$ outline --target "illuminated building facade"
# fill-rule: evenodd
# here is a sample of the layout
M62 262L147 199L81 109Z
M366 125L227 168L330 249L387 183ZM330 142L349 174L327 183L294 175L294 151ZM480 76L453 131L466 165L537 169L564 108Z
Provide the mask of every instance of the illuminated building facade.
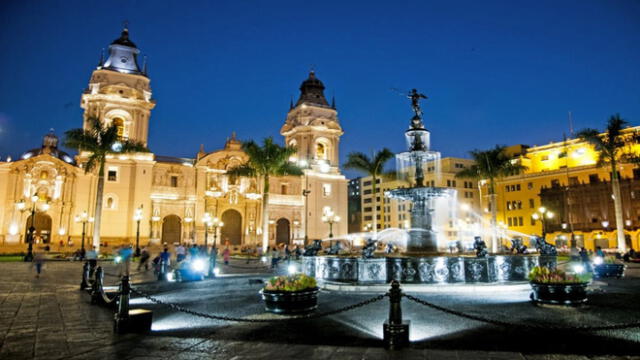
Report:
M611 189L610 167L596 167L597 155L592 146L578 139L572 139L540 146L531 147L515 146L508 148L509 152L524 165L529 168L521 174L501 179L497 181L498 224L503 230L507 230L503 241L508 245L507 238L521 234L542 234L543 224L539 215L534 215L542 207L551 213L551 217L543 216L547 240L560 246L569 245L572 228L578 245L592 250L596 246L607 248L616 248L615 222ZM627 245L638 249L640 218L638 183L640 176L638 165L621 162L618 168L621 180L622 200ZM632 127L624 130L625 136L632 140L632 135L640 131L640 127ZM629 145L632 152L640 153L640 145L636 142ZM484 211L488 212L488 200L485 196L483 200ZM486 195L486 185L482 189Z
M248 160L234 134L227 140L223 149L207 152L201 147L195 158L182 158L143 153L107 156L101 230L101 243L117 244L124 242L133 243L136 237L135 214L142 214L140 225L141 243L203 243L205 238L205 217L218 218L225 224L220 229L208 227L208 242L228 243L236 247L260 244L262 221L268 221L270 243L302 243L306 234L309 240L328 237L329 229L321 220L323 214L330 212L347 219L347 181L339 169L339 142L342 132L334 105L329 105L324 96L324 86L312 71L300 87L301 93L296 105L292 104L281 132L285 143L299 148L294 160L304 169L305 176L272 178L269 200L270 219L261 218L261 186L255 178L233 178L225 174L228 169ZM89 154L82 152L74 159L59 149L57 136L50 134L45 137L42 147L24 153L17 161L0 162L0 241L5 247L24 247L27 228L31 226L30 212L35 208L36 239L42 243L72 242L78 247L84 226L88 247L93 224L90 220L94 209L97 178L95 173L85 174L83 167ZM118 124L119 136L147 144L151 112L155 105L145 64L139 67L138 50L126 30L110 45L108 59L102 59L92 74L87 88L82 95L80 105L84 110L83 128L87 128L89 118L96 117L106 124ZM347 221L333 224L333 233L337 236L347 233Z

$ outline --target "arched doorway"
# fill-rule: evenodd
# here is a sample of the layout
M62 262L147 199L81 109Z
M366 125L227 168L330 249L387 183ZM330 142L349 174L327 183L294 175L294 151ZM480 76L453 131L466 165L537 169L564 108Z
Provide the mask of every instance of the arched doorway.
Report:
M220 241L219 245L224 245L228 241L230 245L241 245L242 241L242 216L238 211L231 209L225 211L222 215L221 220L224 224L220 231L221 235Z
M290 223L288 219L285 218L281 218L277 220L276 225L276 244L284 243L285 244L289 244L290 240Z
M33 226L35 227L34 238L38 240L37 243L50 243L51 239L51 232L52 220L50 216L46 214L42 213L35 213L35 220ZM31 219L31 215L27 219L25 226L25 243L26 241L26 237L32 224Z
M176 215L169 215L164 218L162 225L162 242L168 244L172 244L181 241L181 222L180 218Z

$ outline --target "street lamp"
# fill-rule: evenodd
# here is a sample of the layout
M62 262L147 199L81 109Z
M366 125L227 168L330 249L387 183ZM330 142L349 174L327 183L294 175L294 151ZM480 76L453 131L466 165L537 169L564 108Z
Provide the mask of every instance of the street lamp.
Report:
M210 225L213 227L214 233L214 240L213 247L216 247L217 237L218 228L220 228L224 226L224 223L221 221L216 217L215 216L212 220Z
M87 211L82 211L84 212L80 215L76 215L74 219L76 223L82 223L82 227L81 248L81 259L84 259L85 253L85 244L86 226L87 222L91 219L89 219Z
M338 223L340 221L340 217L334 214L332 210L328 210L324 216L322 217L322 221L325 223L329 224L329 238L333 238L333 234L332 230L333 226L334 223Z
M140 223L143 217L142 208L142 204L138 209L137 208L133 217L134 221L136 221L137 228L136 229L136 246L135 257L139 257L141 252L139 245L140 231Z
M34 225L36 209L37 202L40 198L35 194L29 199L32 201L31 216L31 224L26 235L26 240L28 243L28 249L27 253L24 258L25 263L33 260L33 238L36 230ZM18 209L22 211L27 207L24 201L22 201L17 204Z
M532 214L532 218L535 220L540 220L542 224L542 239L545 240L547 227L546 226L546 220L551 219L555 216L555 214L549 210L544 207L540 207L537 212L536 212Z
M210 224L212 219L210 213L206 212L205 213L202 220L204 224L205 228L205 236L204 240L205 250L208 246L208 232Z

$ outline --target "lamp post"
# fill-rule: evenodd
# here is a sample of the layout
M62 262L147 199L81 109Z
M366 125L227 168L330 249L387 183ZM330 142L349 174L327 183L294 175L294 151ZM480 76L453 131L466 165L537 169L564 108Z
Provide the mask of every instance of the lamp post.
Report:
M544 207L540 207L536 212L532 214L532 218L535 220L540 220L542 225L542 239L546 241L546 219L552 219L555 215L555 214Z
M81 248L81 259L84 259L85 251L85 245L86 225L88 221L90 221L87 211L82 211L84 212L80 215L76 215L74 219L76 223L82 223L82 227Z
M133 219L136 221L136 244L135 257L139 257L141 252L139 245L140 231L140 224L143 217L142 210L142 206L140 206L135 212Z
M329 238L333 238L333 234L332 230L333 226L334 223L338 223L340 221L340 217L334 214L333 211L330 210L326 212L326 213L322 218L322 222L329 224Z
M211 222L211 225L214 231L214 240L213 247L216 247L217 240L217 236L218 228L222 228L224 225L225 224L216 217L214 217Z
M204 224L205 230L204 245L206 250L208 247L208 232L210 224L212 219L210 213L206 212L205 213L202 220Z
M28 248L27 253L24 258L24 262L29 262L33 260L33 237L36 229L34 225L36 209L36 205L38 200L38 196L34 194L31 198L32 203L31 214L31 224L25 237L28 244ZM23 200L17 204L18 209L23 210L27 207Z

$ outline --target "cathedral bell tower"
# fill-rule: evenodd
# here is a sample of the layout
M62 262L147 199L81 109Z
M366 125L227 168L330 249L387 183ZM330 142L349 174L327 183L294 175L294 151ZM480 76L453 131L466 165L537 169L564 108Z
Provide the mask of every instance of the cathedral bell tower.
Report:
M139 66L137 57L140 51L130 39L128 30L125 26L120 36L109 45L109 55L105 62L101 56L99 64L92 74L88 87L84 92L81 99L81 107L85 110L83 129L88 126L87 119L97 117L107 124L116 123L118 127L118 133L122 138L142 142L146 147L148 138L148 129L150 114L155 105L150 88L150 80L147 75L146 58L142 70Z
M295 105L291 104L285 123L280 132L285 138L285 143L290 146L294 146L298 148L297 159L304 167L308 167L316 171L324 173L339 173L339 141L343 132L338 120L335 104L329 105L324 95L324 85L315 75L314 71L311 71L307 79L303 81L300 87L300 96Z
M303 191L300 196L304 202L304 210L302 218L302 229L306 242L315 239L325 239L331 234L339 237L347 233L347 179L340 173L339 162L339 142L343 132L339 122L334 101L330 106L324 95L324 85L316 76L312 70L307 79L303 81L300 87L300 96L294 106L292 102L285 122L280 132L285 138L286 145L297 147L297 153L294 160L304 171L302 187ZM335 223L330 228L322 219L329 215Z

